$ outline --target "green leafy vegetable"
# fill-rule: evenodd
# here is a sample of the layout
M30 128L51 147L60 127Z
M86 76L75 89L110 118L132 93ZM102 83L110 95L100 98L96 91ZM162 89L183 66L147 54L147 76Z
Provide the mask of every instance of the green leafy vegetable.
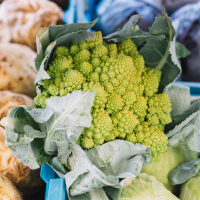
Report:
M197 175L200 170L200 159L196 159L196 160L191 161L183 164L179 166L170 172L169 175L170 183L174 185L180 184L184 183L192 177Z
M171 171L172 170L182 164L189 161L196 159L198 155L197 154L196 152L193 152L186 148L181 146L179 147L173 147L169 146L167 152L165 153L164 154L159 162L155 162L150 164L142 169L142 172L144 172L155 177L156 177L157 180L164 184L166 188L173 192L176 192L177 188L171 184L171 182L168 178L168 176Z
M190 93L189 92L189 88L182 86L176 85L172 85L165 88L164 93L165 91L168 95L172 104L172 108L174 108L172 114L172 123L167 126L165 130L169 130L166 135L168 136L168 146L175 148L181 148L185 157L189 158L182 162L180 166L178 166L171 171L168 176L171 185L175 185L183 183L193 176L196 176L200 168L199 161L194 157L196 152L196 158L200 150L200 128L200 100L191 101ZM192 151L194 156L190 156ZM180 158L182 157L180 153Z
M170 101L172 105L172 110L171 115L173 116L172 118L177 115L182 114L182 112L189 108L191 104L190 90L189 87L188 87L181 85L180 85L175 84L167 86L164 90L164 92L167 93L170 99ZM172 125L171 123L170 125Z
M34 106L21 106L13 109L7 114L6 123L10 126L6 126L6 136L7 144L18 158L22 162L32 169L36 169L40 167L40 165L46 162L52 158L52 156L58 156L61 163L62 162L66 161L71 152L70 148L70 144L75 144L80 135L85 127L90 127L92 118L91 119L90 110L93 103L95 92L82 93L81 91L78 91L63 97L55 97L48 100L46 109L41 109Z
M186 183L181 186L181 190L180 197L181 200L198 200L200 197L199 189L200 185L200 172L198 175L189 179ZM186 172L188 172L187 170Z
M178 198L174 195L168 190L167 190L163 184L157 181L155 177L148 175L144 173L141 173L135 178L131 185L123 189L122 192L120 200L134 200L132 199L142 200L146 199L151 200L161 200L159 199L166 200L178 200Z

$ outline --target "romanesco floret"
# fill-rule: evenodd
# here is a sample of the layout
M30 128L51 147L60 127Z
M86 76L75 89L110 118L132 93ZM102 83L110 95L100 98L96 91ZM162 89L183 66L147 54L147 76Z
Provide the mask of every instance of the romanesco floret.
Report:
M99 82L99 73L97 72L93 72L87 77L87 81L97 83Z
M107 55L108 54L108 50L104 45L100 45L98 46L92 50L92 58L102 58L102 57Z
M79 52L79 48L77 44L73 43L75 44L72 44L71 48L70 46L70 53L73 57L74 56Z
M117 129L119 135L117 136L121 139L125 139L126 135L131 133L137 124L139 124L139 122L136 115L132 114L134 113L128 110L130 109L124 108L123 110L111 116L112 120L112 121L114 125Z
M57 57L50 63L49 67L49 71L52 72L64 72L68 69L69 69L73 68L72 61L70 58L71 56L67 58L63 56L61 57Z
M37 106L42 108L46 108L46 104L47 98L48 100L50 96L48 92L47 91L43 91L43 92L34 98L34 101Z
M148 100L148 108L147 121L152 125L156 125L160 124L164 125L168 124L172 121L171 118L170 114L172 109L171 110L171 105L170 100L167 94L166 93L162 93L160 94L156 94L150 98Z
M139 55L137 55L133 57L133 62L136 69L140 71L144 71L145 67L145 65L144 61L143 56Z
M120 95L114 94L110 94L112 95L109 95L108 99L107 97L106 109L108 113L115 113L121 110L122 110L122 109L124 105L123 100Z
M93 120L92 119L92 124L89 128L85 129L84 130L80 138L80 143L82 147L88 149L104 143L105 139L105 138L109 136L109 132L113 129L113 126L111 118L110 118L108 113L103 109L102 108L100 109L96 109L92 112L92 116Z
M64 46L59 46L61 47L57 47L56 49L53 53L53 58L58 57L62 57L63 56L67 57L69 54L69 49L68 48Z
M81 50L75 55L74 59L74 63L76 64L80 64L80 63L85 61L89 61L90 59L91 54L90 51L87 50L87 49L83 49Z
M101 62L100 58L94 58L91 60L91 64L92 64L94 68L99 67L100 67L101 63Z
M38 107L45 108L47 99L56 96L63 96L81 89L84 92L96 91L95 97L91 111L92 117L92 124L89 128L85 128L77 142L82 148L89 149L107 142L117 139L127 140L133 143L143 144L151 148L154 161L158 161L161 154L166 151L167 145L167 139L163 132L165 125L171 122L170 111L171 113L171 105L168 97L165 93L158 94L158 89L161 78L161 72L155 69L145 67L145 63L143 57L138 53L137 48L131 39L127 39L117 44L106 43L102 37L101 32L95 32L95 39L66 44L67 45L58 47L53 53L47 71L51 79L46 79L40 87L41 93L34 99L35 103Z
M105 86L106 86L108 82L112 84L113 86L114 92L119 95L121 95L125 94L128 85L132 76L136 75L135 74L136 69L134 67L133 62L131 57L121 54L115 59L108 59L108 60L105 64L105 69L104 67L100 76L100 83ZM108 91L107 91L108 93L110 92Z
M84 75L89 75L93 70L93 69L92 65L88 62L83 62L78 66L78 70Z
M138 55L137 47L136 46L131 39L127 39L123 41L118 44L118 48L119 52L125 54L125 55L133 57L134 56Z
M80 50L81 49L88 49L89 47L87 42L85 41L80 41L78 42L77 43L77 44ZM75 42L75 44L76 44L76 43Z
M118 52L117 45L115 44L109 44L107 48L108 48L108 53L109 57L111 57L115 58L117 56Z
M144 122L141 124L136 126L136 127L132 133L128 134L127 135L126 140L127 140L135 144L142 144L150 148L152 153L152 160L156 162L157 162L160 160L161 156L167 149L167 136L156 126L151 126L147 123L149 122Z
M123 101L125 105L125 106L129 108L133 106L133 103L137 100L136 95L134 91L127 91L123 96Z
M142 122L143 122L147 113L147 99L145 97L141 96L137 99L137 101L132 104L134 105L131 105L130 109L137 117L138 115L138 119Z
M153 94L157 93L159 85L159 81L160 81L158 78L158 73L155 72L159 70L151 71L152 70L147 70L147 71L143 73L142 77L142 81L144 86L144 92L145 96L149 97L153 96Z
M96 37L95 38L91 40L87 40L88 44L88 45L91 49L96 47L102 44L103 44L103 42L102 33L100 32L95 32L94 34Z
M85 77L84 79L83 74L75 70L70 70L66 71L64 80L62 81L64 81L64 85L67 90L69 91L67 92L73 92L78 90L81 89L82 85L85 81Z
M89 92L96 91L96 92L93 104L93 108L97 109L100 108L105 108L105 105L107 101L107 97L108 95L105 91L103 86L102 86L98 83L90 82L89 84L88 82L83 84L83 91L85 92Z
M148 75L152 74L157 77L157 78L160 83L161 77L161 71L158 70L153 68L146 68L146 71Z
M57 85L51 84L50 86L49 84L48 91L51 95L52 96L58 96L59 94L59 87L55 86Z

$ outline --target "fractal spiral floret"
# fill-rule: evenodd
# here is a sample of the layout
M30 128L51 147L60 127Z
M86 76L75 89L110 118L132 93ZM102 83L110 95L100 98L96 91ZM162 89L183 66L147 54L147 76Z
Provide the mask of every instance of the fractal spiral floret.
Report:
M166 93L158 93L158 89L161 78L161 71L145 67L145 62L143 58L139 53L136 46L131 39L127 39L119 43L115 44L106 43L102 37L101 32L96 32L94 39L68 44L56 48L53 53L47 72L51 78L44 81L40 88L42 92L34 99L36 106L46 108L46 100L55 96L63 96L78 90L85 92L96 91L94 102L91 111L92 119L92 125L88 128L84 129L77 143L83 148L89 149L113 140L120 139L126 140L135 144L143 144L150 148L152 152L153 161L159 161L160 157L167 149L167 138L163 132L165 125L171 123L170 111L171 113L171 103Z

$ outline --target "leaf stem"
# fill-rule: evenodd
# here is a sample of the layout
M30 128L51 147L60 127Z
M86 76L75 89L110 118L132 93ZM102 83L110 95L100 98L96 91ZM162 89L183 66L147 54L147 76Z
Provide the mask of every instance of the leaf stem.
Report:
M109 199L106 194L104 190L102 189L104 188L98 188L100 189L93 190L89 192L88 193L91 200L109 200Z

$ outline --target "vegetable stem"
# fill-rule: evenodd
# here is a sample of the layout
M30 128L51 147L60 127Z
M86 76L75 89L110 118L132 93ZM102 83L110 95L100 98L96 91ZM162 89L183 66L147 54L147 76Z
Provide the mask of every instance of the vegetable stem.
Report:
M91 200L109 200L109 199L106 194L104 190L102 189L104 188L101 188L91 191L88 193Z

